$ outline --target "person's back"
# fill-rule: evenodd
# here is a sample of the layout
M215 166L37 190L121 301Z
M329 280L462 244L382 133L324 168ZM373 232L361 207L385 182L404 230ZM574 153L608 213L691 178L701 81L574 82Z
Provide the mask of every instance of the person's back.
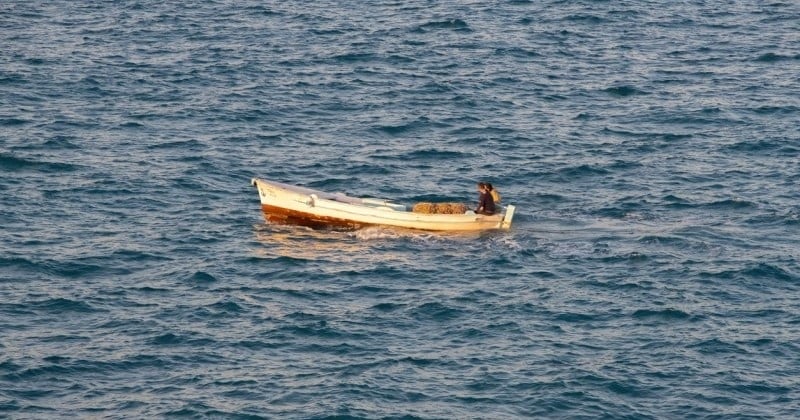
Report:
M491 183L486 183L486 188L489 192L490 193L495 204L499 204L501 200L501 197L497 189L493 187Z

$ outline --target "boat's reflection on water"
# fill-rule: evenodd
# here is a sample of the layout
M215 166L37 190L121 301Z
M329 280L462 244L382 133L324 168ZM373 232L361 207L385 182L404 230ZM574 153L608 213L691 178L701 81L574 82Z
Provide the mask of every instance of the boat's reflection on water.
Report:
M302 226L267 223L254 225L254 232L256 240L264 246L255 250L258 255L268 257L286 257L307 260L334 260L347 259L355 255L369 251L369 244L356 240L346 232L330 230L317 230Z
M253 226L255 239L264 246L255 249L256 254L263 257L286 257L314 261L326 261L349 262L356 260L368 260L376 258L384 260L404 261L413 258L413 253L421 247L428 249L441 246L451 250L455 245L473 242L478 235L474 233L456 233L428 232L399 228L375 226L352 230L317 229L291 224L281 224L267 221Z

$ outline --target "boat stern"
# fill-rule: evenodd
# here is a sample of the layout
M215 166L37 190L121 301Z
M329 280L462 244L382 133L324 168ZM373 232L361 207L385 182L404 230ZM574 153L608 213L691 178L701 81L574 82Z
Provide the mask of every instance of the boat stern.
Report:
M515 211L515 206L513 205L508 205L506 208L506 213L505 211L504 217L500 224L500 228L503 229L510 229L514 215Z

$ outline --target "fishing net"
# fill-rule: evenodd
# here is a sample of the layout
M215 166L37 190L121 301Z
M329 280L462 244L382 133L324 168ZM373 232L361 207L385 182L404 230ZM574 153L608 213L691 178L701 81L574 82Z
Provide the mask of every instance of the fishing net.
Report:
M466 205L462 203L437 203L421 202L415 204L412 209L412 212L426 214L464 214L468 209Z

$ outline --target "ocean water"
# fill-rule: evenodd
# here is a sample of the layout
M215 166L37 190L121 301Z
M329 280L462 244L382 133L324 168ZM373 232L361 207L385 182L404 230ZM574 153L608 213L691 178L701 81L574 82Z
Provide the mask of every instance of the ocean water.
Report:
M800 4L794 1L323 1L314 3L258 1L5 1L0 4L0 417L19 418L751 418L800 418ZM266 224L251 177L412 203L437 200L475 202L474 182L490 180L518 210L512 231L457 235L370 228L346 233Z

